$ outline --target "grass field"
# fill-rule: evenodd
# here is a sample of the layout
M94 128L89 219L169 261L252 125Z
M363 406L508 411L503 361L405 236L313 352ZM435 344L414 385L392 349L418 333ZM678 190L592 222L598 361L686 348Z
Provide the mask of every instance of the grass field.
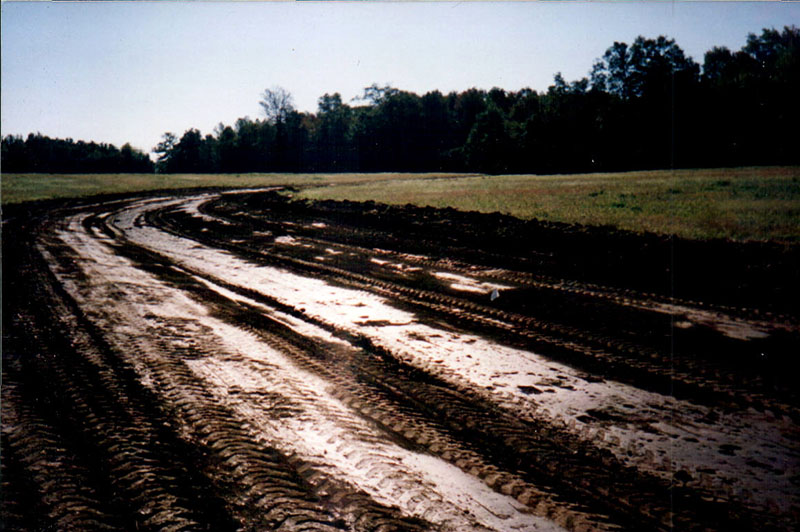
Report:
M291 185L300 187L334 185L355 185L366 182L375 183L391 180L409 181L419 179L458 177L465 174L448 174L440 173L418 174L388 173L356 174L272 174L2 174L2 204L8 204L36 200L59 198L73 198L95 195L181 188L210 187L254 187L270 185Z
M300 174L150 175L146 174L82 175L2 174L2 203L6 204L41 199L177 188L229 186L249 187L282 184L303 188L298 197L309 199L342 199L453 208L486 212L501 212L523 218L595 225L609 225L629 230L673 234L691 238L730 238L738 240L772 240L800 244L800 167L760 167L754 168L690 170L542 176L534 175L491 176L454 174Z
M300 197L311 199L348 199L356 201L372 200L392 204L410 204L510 214L522 218L594 225L611 225L623 229L680 235L689 238L730 238L738 240L773 240L785 242L800 242L800 167L760 167L754 168L633 172L611 174L475 176L420 181L400 180L304 190Z

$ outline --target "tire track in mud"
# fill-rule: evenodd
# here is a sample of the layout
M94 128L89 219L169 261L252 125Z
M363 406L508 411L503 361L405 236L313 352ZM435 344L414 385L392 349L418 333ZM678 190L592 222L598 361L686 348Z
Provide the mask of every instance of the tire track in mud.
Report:
M302 202L295 205L289 204L286 199L273 196L267 201L266 206L249 211L243 208L244 204L251 208L249 200L239 198L232 204L222 197L198 202L192 206L209 221L225 224L270 229L280 234L291 234L322 247L340 248L344 252L355 248L360 253L367 251L399 262L431 269L440 269L466 275L477 275L487 280L533 287L611 301L618 305L631 306L637 309L663 306L697 308L752 320L767 326L784 323L788 324L797 322L792 316L746 306L736 306L622 287L599 284L582 280L558 278L542 274L463 262L453 257L437 258L386 248L364 247L364 238L355 238L351 219L342 224L337 212L323 208L317 211ZM382 228L368 228L384 239L399 243L401 238L390 238ZM287 222L280 217L290 213L303 222ZM500 256L494 253L488 253L489 261ZM298 207L301 212L296 214L291 211L292 207ZM268 207L278 207L277 213L272 213ZM359 243L352 244L353 239Z
M61 331L39 326L30 318L20 328L28 334L24 353L20 356L28 368L3 375L4 467L10 453L21 465L10 470L20 475L13 486L21 485L21 478L31 478L38 486L38 497L27 496L21 516L6 497L14 490L4 490L3 522L20 529L97 530L310 530L329 531L345 529L319 503L290 463L244 437L224 409L202 409L194 400L189 406L189 413L195 415L211 449L220 453L219 479L230 476L229 463L237 464L233 469L243 481L234 485L259 499L256 505L248 503L246 516L233 512L243 526L237 525L221 511L221 504L198 490L203 480L189 471L195 464L182 466L180 452L164 448L164 434L150 425L153 412L147 418L129 411L137 407L118 384L116 373L104 364L104 356L112 356L108 349L101 353L84 331L91 325L70 323L63 341L72 348L55 349L51 343L61 341ZM61 320L79 321L56 294L34 297L32 306L52 310ZM77 454L91 467L106 471L108 484L93 485L69 459ZM30 412L29 405L46 401L59 428L51 428ZM30 283L37 295L49 289L44 263L31 269L41 277ZM109 517L94 498L111 491L118 515ZM21 380L34 389L23 402L16 391ZM6 355L13 347L6 343L4 369L14 369L21 364ZM374 521L360 515L362 523L354 530L375 530ZM63 432L77 441L67 450L57 435ZM135 417L128 421L119 406ZM47 512L45 517L35 510L33 504ZM177 397L176 404L186 407L186 402ZM59 257L70 268L70 258ZM23 408L22 415L17 415L16 407ZM382 514L373 508L373 516ZM214 516L215 507L222 515ZM101 387L91 385L100 380Z
M658 496L652 497L645 496L640 499L633 495L629 496L628 499L638 502L646 500L657 500L666 501L670 499L674 494L671 495L667 494L667 489L662 488L663 490L662 496ZM642 486L636 486L636 489L631 488L627 491L629 491L628 495L635 493L640 494ZM653 512L653 515L665 515L664 507L662 507ZM598 463L603 463L603 467L608 467L613 461L609 462L607 457L605 460ZM644 514L648 513L648 510L643 508L640 504L639 510ZM620 482L612 482L607 485L614 485L619 486L623 484ZM622 498L612 497L613 501L622 500ZM693 521L690 519L685 522L686 526ZM583 478L585 479L594 477L592 475L589 475ZM513 453L519 450L517 449L511 449L512 454ZM550 457L556 459L557 453ZM599 477L595 474L594 476L595 480ZM604 473L599 476L602 477L606 474ZM554 459L552 462L556 462L558 460ZM520 432L519 427L516 431ZM591 484L590 480L587 484ZM551 472L551 476L553 476L552 471ZM515 495L519 494L518 491ZM701 507L702 505L705 503L701 503ZM448 413L449 415L453 413ZM515 438L517 436L512 436ZM624 489L621 491L625 491Z
M357 525L354 529L361 530L384 529L398 529L409 530L417 528L406 520L401 520L398 526L392 525L391 520L396 518L387 518L384 510L380 510L380 507L371 502L366 507L369 511L365 512L363 508L367 503L363 502L356 505L357 498L349 495L346 511L350 513L354 512L361 514L354 520ZM136 287L141 287L144 283L140 276L126 276L122 275L112 283L108 296L96 296L103 300L108 300L112 297L125 297L127 306L136 306L142 302L148 305L153 298L164 301L165 297L159 297L156 291L150 290L145 294L137 293ZM162 363L156 355L160 352L157 345L131 346L128 350L124 344L119 350L123 352L137 352L136 359L150 359L144 362L141 379L150 382L155 380L160 382L161 375L185 375L186 372L174 367L168 371L159 369ZM85 250L87 255L95 262L113 266L111 257L100 257L92 248L91 242L84 241L83 245L72 238L77 232L75 228L88 225L77 221L70 224L72 229L61 237L74 249L81 248ZM196 397L187 401L178 396L168 398L168 403L187 404L195 405L201 400ZM201 342L204 349L211 349L218 360L223 360L219 357L224 351L216 351L217 346L205 339ZM85 268L85 275L75 277L94 279L101 277L98 273ZM156 388L171 391L175 385L174 381L170 384L160 383ZM81 295L79 290L73 286L69 289L81 302L85 296ZM146 334L136 340L140 344L153 336ZM441 513L436 507L439 503L429 505L431 511L435 514ZM118 292L126 287L133 287L127 296ZM162 336L172 341L172 335L162 331ZM104 287L95 286L89 291L96 293ZM74 284L69 278L63 278L64 283L68 285ZM366 525L375 520L379 523L377 527ZM311 479L319 479L321 475L314 473ZM340 501L343 496L340 488L337 496ZM456 530L466 530L465 526L456 526ZM106 322L118 321L111 317L107 317ZM59 246L51 245L50 249L57 250ZM305 473L309 468L303 465L302 469ZM198 352L198 345L194 344L193 349ZM325 477L321 476L323 484L331 484L324 481ZM92 314L97 314L100 310L95 310ZM416 506L420 501L412 501ZM97 315L92 319L100 319ZM135 364L133 358L130 363ZM142 326L137 328L142 331ZM206 415L211 416L212 412Z
M563 500L552 491L537 488L542 478L536 478L535 483L512 471L530 468L528 456L515 454L517 450L502 443L511 438L526 439L521 435L531 428L517 424L512 431L496 422L490 424L487 431L477 426L487 413L485 409L472 404L480 399L476 396L470 397L410 367L396 362L363 339L336 329L329 329L335 335L355 344L371 346L365 349L349 345L330 344L301 335L282 322L265 316L256 306L237 299L235 303L219 297L221 286L216 291L203 288L198 284L190 288L186 285L192 274L177 281L174 269L165 275L206 304L212 302L221 318L249 331L282 353L289 355L298 366L320 376L333 385L333 396L411 449L422 449L483 480L487 486L536 510L537 515L542 515L574 530L605 530L609 525L581 505ZM462 426L483 436L477 439L490 447L495 460L506 455L515 457L511 460L499 460L505 467L497 467L486 455L461 442L465 435ZM528 454L537 455L547 451L549 460L557 461L554 445L539 441ZM416 506L423 502L410 495L409 500ZM198 278L207 285L221 281ZM470 439L475 440L475 434L466 433ZM431 409L431 398L437 406ZM503 415L495 410L494 415Z
M335 521L336 513L355 530L398 529L424 529L420 525L404 521L389 510L373 504L357 493L343 489L337 494L348 503L343 510L329 511L325 493L321 486L327 479L297 457L284 455L267 447L236 416L231 408L223 406L206 388L196 374L188 366L186 361L208 356L204 352L214 345L189 345L190 355L147 362L152 371L153 385L163 390L167 400L177 406L179 419L183 421L185 430L190 431L198 443L208 448L218 459L212 475L221 479L227 477L227 490L235 494L234 498L246 500L238 513L249 529L286 529L332 531L346 528L344 523ZM174 336L159 338L159 346L165 353L175 349L170 341L182 336L177 332ZM163 335L163 326L154 329Z
M205 428L199 440L213 450L225 453L231 448L238 450L242 448L252 450L253 444L236 433L236 427L230 423L230 412L221 412L219 407L205 409L201 407L204 398L208 400L208 392L196 384L175 385L176 376L186 380L188 374L185 368L167 364L162 360L152 358L157 349L132 345L121 351L150 357L146 364L150 372L142 379L157 383L156 388L166 390L168 403L184 410L187 417L196 423L202 423ZM354 530L413 530L420 526L391 514L366 497L339 487L330 498L338 504L344 504L344 513L348 514ZM309 482L319 485L321 490L329 490L336 484L295 458L293 462L304 475L309 475ZM68 271L62 272L62 276L75 269L74 261L64 254L66 247L61 244L50 244L47 249L61 255L57 258L51 256L51 263L59 264ZM405 505L413 508L426 503L430 512L438 513L437 507L440 503L436 500L420 498L421 494L413 492L415 488L413 482L406 487L406 491L413 491ZM277 509L285 514L288 510L306 512L311 511L296 499L286 498L284 507ZM255 473L243 471L242 478L237 477L235 484L246 486ZM223 455L225 465L239 462L238 456ZM199 346L190 342L189 349L195 357ZM196 392L194 396L187 397L186 389ZM155 332L164 333L163 327L159 327ZM220 418L226 420L220 424L214 423ZM240 463L235 470L240 473L242 467ZM79 279L85 276L74 274L74 278ZM271 497L269 504L273 504L275 497ZM249 517L248 523L253 522L253 516ZM183 392L175 392L179 387ZM315 529L324 529L319 527L308 527ZM219 446L216 437L222 442Z
M35 409L36 399L20 392L16 377L20 368L6 368L4 372L2 396L3 438L3 507L2 516L3 528L7 530L24 530L43 529L51 525L60 530L80 529L87 530L122 530L115 515L110 513L109 502L98 499L99 490L92 488L91 475L85 466L76 462L57 430ZM10 479L25 479L25 485L19 485ZM6 359L6 367L13 364L10 359ZM58 473L54 479L54 469Z
M405 252L402 245L404 236L389 234L385 220L375 216L368 206L360 208L346 202L343 213L322 201L319 207L302 202L291 203L273 192L270 196L251 195L230 201L230 195L193 205L207 220L229 225L272 229L278 234L294 235L306 242L324 244L319 246L346 249L357 249L362 254L367 251L375 256L398 259L405 271L420 269L409 265L421 266L427 269L436 269L515 284L519 287L535 287L544 291L567 293L592 301L607 300L619 307L630 306L637 310L649 309L678 316L687 311L701 318L698 323L708 322L725 315L731 319L728 328L755 327L759 329L776 327L797 330L796 318L751 306L734 306L618 286L603 285L575 278L559 278L540 272L510 270L496 264L504 263L506 256L469 247L467 256L478 259L480 266L475 262L462 262L463 249L450 238L442 237L436 256L442 257L442 249L452 252L443 259ZM379 227L357 226L356 216L379 223ZM373 239L391 246L374 249ZM433 241L442 236L437 229L433 229ZM542 256L552 259L552 252ZM742 330L732 333L741 336ZM512 249L511 256L517 257Z
M481 397L467 390L457 390L393 359L391 355L371 344L368 339L332 329L334 333L364 348L348 355L349 365L332 367L326 357L314 357L325 348L250 309L223 312L232 323L249 323L246 328L293 358L300 366L323 376L335 385L335 397L397 437L425 449L484 481L490 488L514 498L571 530L599 530L616 527L583 505L597 496L599 486L612 487L599 491L606 503L601 506L631 528L669 526L692 529L694 516L673 515L667 502L692 505L698 503L679 490L639 478L632 471L624 469L609 454L592 451L551 427L522 423L485 403ZM706 510L702 513L724 515L728 527L742 519L724 506ZM475 441L483 452L459 445L457 441ZM199 292L196 297L203 301L213 300L213 294ZM631 514L640 514L635 525L629 521ZM658 520L668 515L672 518L669 523ZM614 501L626 501L621 507Z
M368 291L397 302L401 302L418 311L423 310L469 330L479 330L511 345L532 349L569 364L576 364L590 373L600 374L659 393L665 393L713 405L752 407L760 411L767 409L777 416L785 415L800 421L800 409L791 400L796 398L796 391L790 388L785 391L788 397L776 398L774 387L756 375L733 371L719 364L694 355L676 356L674 352L663 352L631 341L597 334L574 327L499 309L473 300L415 287L326 264L291 256L273 247L254 246L242 241L219 238L204 232L192 231L193 225L186 222L190 214L169 208L150 211L146 217L150 223L163 228L182 238L187 238L267 263L314 275L347 287ZM598 297L622 306L641 309L666 304L661 297L653 293L654 299L634 299L629 295L619 295L609 288L539 284L544 288L587 297ZM420 256L415 263L428 265L435 264L437 268L466 274L468 269L450 261L444 264ZM343 252L364 255L374 251L334 242L324 242L323 247L337 247ZM492 276L493 281L507 282L526 275ZM669 305L687 308L698 305L690 301L670 301ZM241 225L241 215L235 217L222 217L230 226ZM267 227L279 232L280 223L269 222ZM217 215L212 207L203 210L205 216ZM314 238L298 237L299 242L315 242ZM249 234L254 230L247 227L240 233ZM252 225L257 228L259 220L253 220Z
M38 471L37 483L49 492L42 496L43 502L66 500L75 504L47 517L57 522L47 525L66 530L93 529L90 523L71 522L85 511L101 517L106 514L70 493L75 485L101 499L110 493L110 505L117 515L113 518L121 529L157 530L228 529L224 515L214 514L219 505L198 491L197 480L177 457L179 453L163 441L164 434L152 424L152 412L147 412L139 400L130 397L116 374L107 364L108 360L81 322L50 277L42 259L30 248L27 266L34 278L25 285L33 290L26 294L28 307L17 314L28 337L19 340L21 370L3 385L13 390L20 383L30 390L28 397L45 408L53 431L61 435L69 456L74 455L96 474L101 471L108 475L97 483L58 478L71 467L57 462L48 463L56 470ZM36 475L37 438L33 435L33 444L15 450L14 439L10 437L10 449L21 454L20 462L31 463L24 471ZM38 434L38 445L46 445L54 439L46 434ZM30 425L24 420L14 427L23 430ZM98 521L96 525L101 529L107 526ZM43 308L53 313L41 315ZM71 520L62 523L63 515Z
M138 369L139 377L160 394L168 407L182 434L189 435L193 444L205 448L213 464L207 474L231 503L234 516L247 530L311 530L328 531L344 529L361 530L415 530L428 528L396 515L392 510L381 507L357 492L343 488L338 491L339 501L347 502L344 508L328 508L324 498L316 493L315 483L324 483L326 477L296 458L283 455L256 439L237 419L233 411L219 404L187 366L186 361L205 356L221 356L213 349L221 347L203 337L202 330L189 327L189 334L180 332L194 322L171 320L156 327L142 328L143 335L135 338L124 338L118 349L121 356ZM159 303L157 294L131 292L126 295L129 305L140 299L146 303ZM131 278L116 285L141 286L142 279ZM110 296L126 296L113 287ZM158 316L149 315L147 319L159 321ZM72 235L76 226L91 226L85 224L73 224ZM62 245L54 245L48 248L55 251ZM312 476L315 482L308 482L307 476Z
M795 509L767 514L720 490L677 476L669 481L625 464L615 455L534 412L530 416L511 394L481 389L443 366L413 364L400 352L355 329L345 328L239 282L188 266L129 238L118 217L141 203L99 206L54 214L41 228L33 229L39 248L19 244L18 255L31 254L17 282L44 287L20 309L12 330L40 340L16 339L28 352L19 362L4 363L3 414L3 491L21 504L4 498L3 517L6 522L71 529L69 519L84 519L77 528L117 529L310 530L485 530L481 522L501 531L499 514L513 509L518 529L549 529L554 523L570 530L781 528ZM641 362L641 346L501 309L433 288L424 289L311 260L276 247L247 241L263 224L244 226L232 218L221 233L212 218L193 220L191 213L203 200L152 201L132 222L132 227L157 228L265 264L276 265L338 285L381 296L430 319L573 362L607 376L610 363L639 370L644 379L675 379L661 353ZM702 361L681 374L690 398L757 406L756 400L739 398L742 382L725 383L712 367L694 376ZM462 492L489 505L471 514L441 479L457 473L465 474ZM524 283L504 273L477 273L466 265L436 263L435 268L488 281ZM313 243L343 253L365 253L362 247L324 241ZM30 406L33 397L41 395L57 407L52 414ZM773 396L756 399L780 414L786 411ZM42 464L56 464L63 488ZM33 484L5 478L24 474ZM116 279L111 268L132 272ZM98 473L90 456L105 464ZM45 462L33 459L44 449ZM36 382L43 374L49 386Z
M696 472L692 471L689 475L686 471L676 469L672 470L672 465L665 465L671 476L674 472L676 480L675 484L679 486L687 485L691 484L691 489L704 493L709 486L710 488L710 482L717 483L708 478L707 471L702 469ZM242 246L240 241L234 241L234 245L226 246L226 243L223 243L219 246L232 251L236 251L240 254L248 258L257 262L263 262L270 263L271 254L258 250L256 254L243 253L241 248L247 246ZM726 500L730 498L731 494L729 489L718 485L707 495L703 495L704 498L712 500L716 498ZM308 271L319 270L314 263L310 263L307 261L301 261L304 265L309 264ZM618 444L619 439L615 436L607 436L612 446L616 445L615 440ZM605 431L601 429L597 432L596 436L591 436L600 438L601 440L605 437L604 434ZM241 232L243 233L247 233L252 230L259 230L262 228L258 226L249 228ZM643 456L648 461L652 461L653 457L648 455L652 454L649 452ZM754 401L750 398L743 401L745 405L753 404ZM780 413L779 409L775 407L776 401L772 401L773 410L777 410L779 418L780 420ZM204 241L209 237L205 234L197 240ZM727 402L723 401L722 403L726 409L731 408ZM278 263L285 267L290 266L290 264L284 263ZM267 250L274 250L273 246L267 246ZM767 411L766 415L771 416L773 412ZM302 267L300 268L294 268L300 271L304 271ZM437 373L441 374L441 368L438 368ZM182 228L179 228L177 232L182 233ZM474 330L474 327L467 327L467 329ZM719 452L729 452L724 449ZM694 439L687 436L687 439L691 440ZM769 503L771 508L774 503ZM334 280L333 275L330 280ZM605 370L602 374L606 374ZM752 394L752 390L748 393ZM716 401L720 401L718 397ZM337 283L340 284L347 284L345 283ZM259 231L260 234L263 231ZM303 244L298 244L302 246Z
M780 323L793 321L789 316L747 307L735 307L701 301L663 295L652 292L643 292L632 289L615 287L582 281L561 279L544 275L487 266L478 266L451 259L435 258L388 249L373 248L369 249L344 243L339 239L346 240L346 233L313 237L313 233L299 232L298 239L318 246L332 248L342 253L356 251L360 253L368 252L385 258L390 262L403 265L404 269L420 267L431 270L440 270L472 277L489 282L512 284L516 287L532 288L584 297L588 299L608 301L620 306L636 309L659 309L665 313L667 308L682 309L699 309L754 321L767 320ZM216 200L201 204L198 210L209 217L213 216L228 223L241 223L241 218L228 216L215 210ZM280 223L254 218L254 222L260 222L282 233L287 228ZM331 226L325 225L326 231Z

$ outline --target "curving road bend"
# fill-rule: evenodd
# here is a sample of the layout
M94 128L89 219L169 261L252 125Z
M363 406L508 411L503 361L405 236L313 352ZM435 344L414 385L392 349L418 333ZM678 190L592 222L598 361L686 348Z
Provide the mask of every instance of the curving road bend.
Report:
M699 350L729 348L741 354L765 338L797 335L797 323L714 305L466 261L375 242L378 229L358 226L327 211L294 213L273 189L125 199L52 209L23 224L5 223L20 234L16 243L4 242L4 265L13 257L16 268L4 276L3 423L3 521L8 529L209 530L430 530L457 531L790 529L798 517L799 448L795 392L759 375L736 375L725 357L668 351L638 326L670 322L679 338L704 338ZM565 307L582 305L598 316L586 323L565 311L553 318L515 301L515 294L536 295ZM611 315L631 316L629 330L602 321Z

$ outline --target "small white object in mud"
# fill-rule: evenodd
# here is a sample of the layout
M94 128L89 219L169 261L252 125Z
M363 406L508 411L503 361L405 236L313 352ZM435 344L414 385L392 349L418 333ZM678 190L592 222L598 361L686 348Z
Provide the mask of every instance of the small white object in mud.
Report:
M279 244L290 245L295 245L298 243L297 242L293 237L288 235L283 235L285 236L280 236L275 238L275 243Z
M490 296L490 301L494 301L499 298L499 292L497 288L494 288L491 293Z
M450 282L449 287L454 290L470 292L481 294L485 294L490 290L499 294L499 290L504 289L509 289L514 288L510 286L480 281L471 277L456 274L448 272L432 272L432 275L438 279Z

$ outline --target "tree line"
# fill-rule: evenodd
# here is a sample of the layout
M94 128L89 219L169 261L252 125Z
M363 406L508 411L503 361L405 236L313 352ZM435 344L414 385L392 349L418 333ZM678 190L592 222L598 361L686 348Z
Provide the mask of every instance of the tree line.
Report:
M71 139L55 139L39 134L30 133L26 139L19 136L7 136L2 139L2 171L8 173L150 173L154 171L155 166L148 155L126 143L119 149L112 144L78 141Z
M687 56L672 38L637 38L633 43L615 42L595 63L587 77L569 82L556 73L553 85L543 92L527 89L511 92L498 88L443 94L437 90L420 95L389 86L371 85L361 96L348 103L338 93L322 95L315 113L296 111L290 94L279 86L266 90L262 97L263 119L241 118L231 125L219 124L211 135L192 128L181 135L166 133L153 151L158 157L155 168L159 172L226 172L469 171L492 173L558 173L644 169L800 163L800 132L800 31L795 26L748 35L746 43L738 52L717 46L705 53L702 66ZM3 162L5 166L6 143L3 139Z

